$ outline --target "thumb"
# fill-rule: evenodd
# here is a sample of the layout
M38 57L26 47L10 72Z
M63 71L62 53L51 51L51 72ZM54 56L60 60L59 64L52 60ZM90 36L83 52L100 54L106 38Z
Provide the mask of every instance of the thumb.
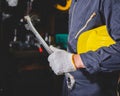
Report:
M59 49L51 45L50 44L50 49L53 51L61 51L61 49Z

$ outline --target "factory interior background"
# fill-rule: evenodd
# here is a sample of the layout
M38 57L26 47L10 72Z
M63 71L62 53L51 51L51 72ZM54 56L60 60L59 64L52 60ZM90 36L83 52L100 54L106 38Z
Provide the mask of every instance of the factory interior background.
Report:
M15 6L9 6L8 2L6 2L10 0L0 0L0 58L1 56L0 63L0 96L61 96L62 92L62 88L63 76L56 76L50 68L47 59L48 55L49 55L45 48L38 42L36 37L35 36L31 31L25 19L24 20L24 16L29 15L31 19L32 23L36 29L43 38L48 45L52 45L62 49L66 49L67 45L68 27L68 9L62 10L55 7L56 4L61 4L59 5L65 6L67 0L18 0L17 5Z
M61 48L66 49L67 43L68 27L68 11L66 10L60 10L56 8L55 7L56 4L60 4L64 6L65 4L65 0L18 0L17 5L15 6L10 6L7 1L8 0L0 0L0 58L1 56L0 63L0 96L60 96L62 88L63 76L57 76L53 73L48 64L47 58L48 54L45 49L37 40L34 34L30 31L28 26L25 20L24 21L24 16L29 15L31 19L32 23L36 29L43 38L48 45L52 45Z

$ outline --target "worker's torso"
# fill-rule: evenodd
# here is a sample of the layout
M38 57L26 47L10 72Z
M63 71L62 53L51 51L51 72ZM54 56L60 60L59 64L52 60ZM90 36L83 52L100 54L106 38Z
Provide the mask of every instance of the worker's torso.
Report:
M92 3L92 0L75 0L71 1L73 2L69 12L70 19L69 17L69 29L68 46L68 51L75 53L77 53L76 50L78 36L83 32L91 29L105 24L104 20L104 16L102 13L102 2L105 0L94 0ZM81 69L74 72L71 72L71 73L75 79L75 84L72 90L70 90L70 96L116 96L116 88L118 75L113 73L100 73L93 75L94 74L90 75L86 70L83 69L82 71Z
M97 27L104 24L103 20L101 20L105 18L102 16L100 15L102 15L100 11L101 11L101 1L103 0L96 0L93 2L90 1L92 0L74 0L71 2L73 2L69 12L69 30L68 45L70 45L72 49L71 51L76 52L76 45L77 39L79 35L77 37L77 34L80 34L77 32L81 31L80 33L85 32L83 31L89 30L93 28Z

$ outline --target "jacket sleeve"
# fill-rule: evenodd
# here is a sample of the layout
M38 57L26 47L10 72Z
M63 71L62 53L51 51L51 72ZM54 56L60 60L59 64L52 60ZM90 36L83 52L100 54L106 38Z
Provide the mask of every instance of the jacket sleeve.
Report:
M107 72L117 71L120 70L120 0L102 0L104 1L103 4L102 11L104 15L105 18L105 22L107 26L108 30L108 31L110 35L116 42L116 44L114 44L108 47L102 47L100 48L96 51L90 51L86 53L80 54L81 57L83 62L86 67L86 70L90 73L95 73L100 71Z

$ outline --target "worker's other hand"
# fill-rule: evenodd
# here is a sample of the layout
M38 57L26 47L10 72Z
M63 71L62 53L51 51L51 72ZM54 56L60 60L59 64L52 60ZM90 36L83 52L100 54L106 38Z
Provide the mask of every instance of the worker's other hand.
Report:
M50 47L53 52L51 55L50 54L48 58L49 64L51 68L54 72L56 75L61 75L68 72L75 71L76 69L76 68L73 61L73 54L72 53L68 53L67 51L56 48L52 46L50 46Z

